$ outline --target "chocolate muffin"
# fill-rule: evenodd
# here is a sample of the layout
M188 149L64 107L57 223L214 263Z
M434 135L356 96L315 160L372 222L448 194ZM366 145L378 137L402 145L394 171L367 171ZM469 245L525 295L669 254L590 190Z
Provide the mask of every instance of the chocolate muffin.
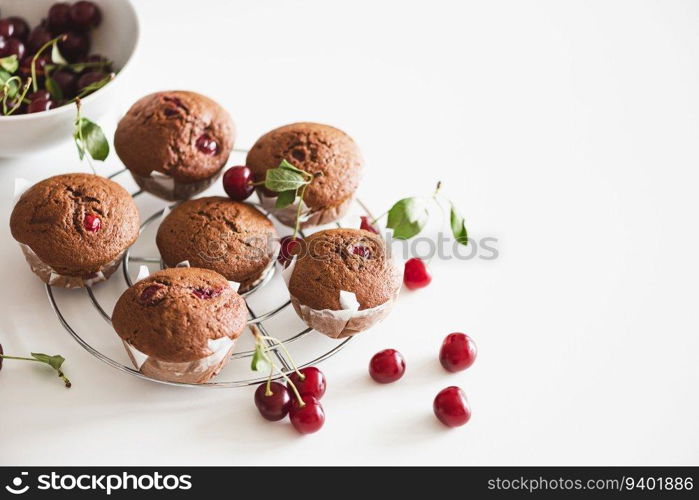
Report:
M138 210L130 194L118 184L101 176L78 173L53 176L36 184L22 195L13 209L10 220L11 234L19 242L29 266L44 282L51 285L72 288L87 286L106 279L118 268L122 254L138 238L140 221Z
M216 102L200 94L184 91L165 91L148 95L138 100L120 121L114 137L115 150L138 184L142 189L167 200L185 200L204 190L218 177L232 150L235 138L235 126L229 114Z
M260 282L273 267L278 246L277 235L271 221L251 205L222 197L205 197L184 202L176 207L160 225L156 239L162 258L166 265L172 267L183 261L189 261L190 266L214 270L230 280L240 283L240 291L243 292Z
M312 123L295 123L275 129L259 138L247 155L246 164L251 170L256 182L264 181L267 170L278 167L282 160L286 160L297 168L316 175L304 194L304 211L301 227L308 227L325 224L341 218L347 211L351 204L360 179L363 162L361 154L354 140L341 130L327 125ZM261 187L257 189L264 207L273 213L283 224L294 227L296 219L296 206L292 205L280 210L275 209L274 205L276 194Z
M332 229L317 232L307 237L297 258L285 272L292 304L299 315L309 326L333 338L350 336L365 330L388 315L400 290L402 275L400 269L393 261L382 238L378 235L365 230L353 229Z
M134 284L123 293L115 305L112 317L112 325L122 340L133 363L144 374L160 380L189 383L204 383L219 372L228 361L235 342L246 326L247 312L244 300L233 290L226 278L211 270L192 268L171 268L156 272Z

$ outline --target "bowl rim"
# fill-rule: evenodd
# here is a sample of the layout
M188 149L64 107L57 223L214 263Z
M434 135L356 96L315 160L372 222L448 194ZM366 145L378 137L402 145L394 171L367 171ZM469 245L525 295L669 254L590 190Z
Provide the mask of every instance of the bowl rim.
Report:
M133 38L134 42L133 49L124 64L116 75L114 79L93 93L81 99L81 103L89 104L93 100L106 88L112 85L119 76L131 63L138 48L140 41L140 22L137 10L135 8L132 0L121 0L130 10L132 14L134 22L133 28L134 28ZM38 119L48 116L55 116L61 113L65 113L69 110L76 109L71 105L65 105L52 109L36 113L16 115L10 115L8 116L0 114L0 122L17 121Z

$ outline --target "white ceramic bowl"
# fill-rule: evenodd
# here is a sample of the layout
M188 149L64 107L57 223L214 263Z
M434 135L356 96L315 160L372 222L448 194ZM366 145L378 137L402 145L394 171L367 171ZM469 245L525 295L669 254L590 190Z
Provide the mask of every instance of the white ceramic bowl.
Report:
M139 36L139 26L136 12L130 0L93 0L102 10L102 22L98 28L91 33L92 43L91 53L98 53L112 60L118 73L115 79L104 87L81 100L83 115L95 120L99 119L113 104L124 73L136 49ZM9 157L31 154L51 147L62 141L72 140L76 109L74 105L66 105L48 111L32 114L4 116L0 113L0 157ZM15 15L25 18L33 29L46 16L50 6L57 0L0 0L0 16L7 17Z

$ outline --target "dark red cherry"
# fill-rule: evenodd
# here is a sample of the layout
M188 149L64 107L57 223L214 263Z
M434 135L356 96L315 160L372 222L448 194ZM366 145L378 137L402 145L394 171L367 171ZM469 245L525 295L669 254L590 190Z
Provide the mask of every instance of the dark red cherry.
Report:
M194 295L201 299L209 299L217 297L223 293L223 289L201 288L195 288L191 291Z
M252 174L250 169L246 166L235 166L228 169L223 176L223 186L225 191L231 199L238 201L242 201L248 198L254 190L254 186L252 184Z
M0 355L3 355L4 353L4 351L2 346L0 343ZM0 370L2 369L3 359L5 358L0 357Z
M84 229L90 232L95 232L100 230L102 225L101 220L97 215L91 214L86 214L83 221L83 225Z
M376 234L379 234L378 230L372 225L367 216L361 216L360 218L361 220L360 229L366 230Z
M371 251L368 247L361 245L354 245L352 248L352 253L359 256L364 258L367 259L371 257Z
M70 62L75 62L86 56L88 54L90 46L90 40L88 34L75 31L70 31L65 34L65 38L59 42L59 49L61 54Z
M463 425L467 423L471 416L471 411L468 402L464 393L459 387L454 386L450 386L439 392L434 401L433 406L434 413L443 424L449 427L455 427Z
M211 137L207 134L203 134L197 139L196 144L197 149L204 154L212 156L216 154L218 150L218 145L216 141Z
M471 338L463 333L456 332L449 334L444 340L439 355L440 362L445 369L450 372L456 372L464 370L470 367L475 360L477 353L477 349L475 344Z
M96 70L100 70L106 73L112 72L112 66L110 61L105 57L101 55L97 54L93 54L83 58L79 62L91 64L99 64L99 66L87 66L83 72L87 72Z
M164 285L156 283L147 287L143 289L139 297L139 301L143 304L148 305L154 305L158 303L164 299L167 293L167 289Z
M102 16L99 7L92 2L88 1L78 1L70 7L70 23L74 30L85 31L98 26L101 22Z
M0 49L0 57L6 57L14 55L20 60L24 57L25 51L25 46L23 42L17 38L10 38L5 40Z
M51 32L45 27L41 26L37 26L31 31L27 40L27 48L29 53L33 54L37 52L41 47L53 39Z
M318 400L320 400L326 391L326 380L324 375L318 368L311 366L299 370L303 377L303 381L297 372L293 372L287 375L302 396L307 395L312 396ZM289 390L292 390L289 385Z
M429 285L432 279L426 268L425 264L420 258L412 258L405 262L404 273L404 284L408 289L413 290L425 287Z
M80 76L77 82L77 86L78 92L93 84L101 81L105 79L107 75L100 71L91 71L87 72Z
M291 397L286 387L280 383L272 382L269 385L269 393L267 389L267 384L266 382L259 385L255 392L254 398L255 404L261 415L266 419L272 421L277 421L282 419L287 416L291 407Z
M386 349L374 355L370 360L369 369L370 376L377 382L385 384L394 382L400 379L405 372L406 364L402 355L397 351L393 349Z
M54 36L64 33L70 30L71 26L70 19L70 12L71 8L69 3L63 2L52 4L48 12L47 19L47 26Z
M23 18L16 16L11 16L6 19L13 25L14 31L13 36L24 42L27 40L30 30L28 23Z
M15 28L14 24L8 19L0 19L0 38L8 39L14 36Z
M301 238L289 236L283 236L280 241L280 249L278 257L278 260L281 265L285 267L289 264L295 255L299 254L302 248L303 241Z
M325 415L322 406L318 400L311 395L301 396L305 406L301 406L296 398L292 398L292 403L289 414L290 420L294 428L301 434L309 434L318 431L323 426L325 419Z
M35 113L49 110L55 107L54 101L45 99L38 99L30 102L27 108L27 113Z
M51 73L51 77L56 83L61 90L64 99L69 99L75 96L77 92L77 78L75 74L68 70L60 69Z
M49 100L51 99L51 95L48 91L39 89L41 90L39 90L28 95L28 99L31 101L38 100Z

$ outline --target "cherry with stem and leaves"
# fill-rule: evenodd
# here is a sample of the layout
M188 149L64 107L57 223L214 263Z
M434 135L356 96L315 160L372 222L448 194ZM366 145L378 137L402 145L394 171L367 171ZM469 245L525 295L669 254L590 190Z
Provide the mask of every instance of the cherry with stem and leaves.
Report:
M62 366L65 360L61 355L49 355L41 353L31 353L31 357L24 357L5 355L2 347L0 344L0 369L1 371L4 359L11 360L24 361L42 363L48 365L57 372L57 376L64 382L66 388L70 388L72 384L62 370Z

